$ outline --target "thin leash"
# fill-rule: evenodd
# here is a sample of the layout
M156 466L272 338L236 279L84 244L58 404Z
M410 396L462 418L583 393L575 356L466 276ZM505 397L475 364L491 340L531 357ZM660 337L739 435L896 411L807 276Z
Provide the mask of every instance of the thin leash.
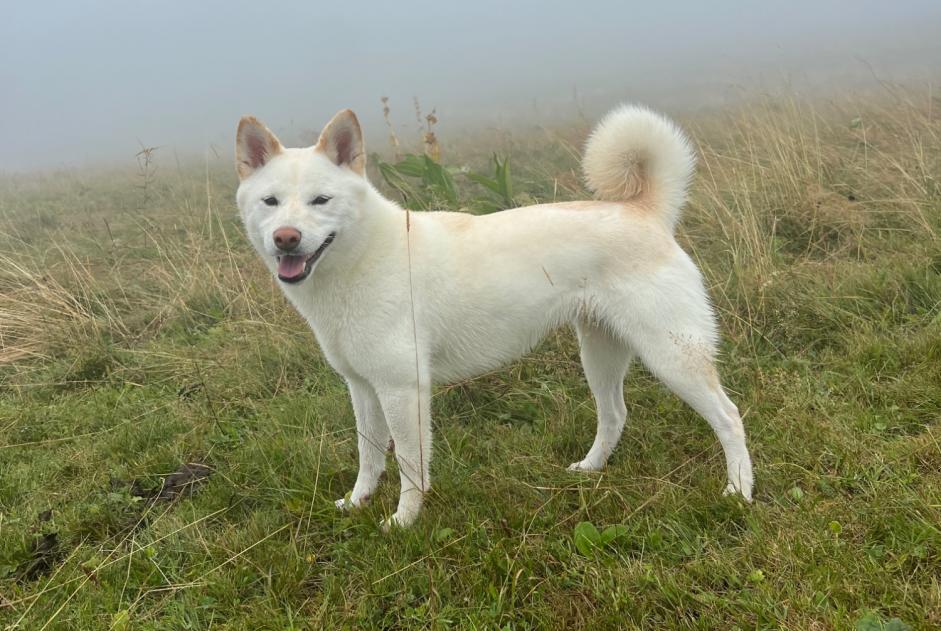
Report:
M417 336L417 326L415 312L412 272L412 263L410 237L410 210L405 208L408 273L409 291L415 355L416 381L418 422L419 454L420 474L421 480L420 484L421 492L425 493L422 430L422 408L420 378L420 369Z

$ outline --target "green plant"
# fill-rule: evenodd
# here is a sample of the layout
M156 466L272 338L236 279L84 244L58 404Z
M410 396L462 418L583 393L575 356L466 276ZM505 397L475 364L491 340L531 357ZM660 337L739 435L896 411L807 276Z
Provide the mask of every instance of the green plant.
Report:
M912 627L902 621L898 618L892 618L888 620L883 620L878 613L870 612L860 618L855 625L855 631L912 631Z
M458 194L450 171L427 155L406 154L402 160L393 164L374 156L374 161L385 182L402 196L404 204L412 210L426 210L444 207L454 209L458 203Z
M573 533L573 540L577 549L585 556L592 556L602 551L613 542L627 534L627 527L623 525L610 525L600 532L592 522L584 521L577 524Z
M499 200L495 202L488 200L478 200L483 208L489 207L489 212L515 207L513 196L513 185L510 170L509 157L502 160L494 153L491 159L494 171L493 177L474 173L466 173L468 178L495 194Z
M402 159L394 163L385 162L377 156L372 157L385 182L402 196L403 203L412 210L455 209L459 206L459 194L455 184L453 174L460 171L442 165L426 154L406 154ZM469 172L465 173L466 177L486 189L491 194L468 199L468 206L475 211L489 213L515 206L509 158L501 158L494 154L491 159L493 176Z

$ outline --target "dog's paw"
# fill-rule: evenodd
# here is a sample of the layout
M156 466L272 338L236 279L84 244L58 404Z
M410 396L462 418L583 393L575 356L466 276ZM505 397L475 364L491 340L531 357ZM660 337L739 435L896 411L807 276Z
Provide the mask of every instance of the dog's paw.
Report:
M383 533L388 533L397 528L403 528L407 526L399 522L395 514L391 516L380 521L380 528Z
M600 471L603 467L603 465L598 465L586 459L581 461L573 463L567 467L569 471L588 472L595 472Z
M355 498L351 495L348 495L335 501L336 507L342 511L349 511L353 509L361 507L368 502L369 496L367 495L360 498Z
M752 497L750 484L746 489L738 489L733 483L729 482L723 492L723 496L738 495L743 498L746 502L751 503Z
M402 511L397 511L396 513L380 522L380 527L383 533L388 533L394 529L402 529L410 527L416 520L418 514L403 514Z

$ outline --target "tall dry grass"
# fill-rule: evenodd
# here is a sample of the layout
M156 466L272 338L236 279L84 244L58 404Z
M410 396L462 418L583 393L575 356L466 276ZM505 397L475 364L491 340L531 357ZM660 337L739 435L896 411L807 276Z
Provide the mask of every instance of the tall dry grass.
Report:
M775 237L781 230L802 231L806 234L804 255L812 257L859 244L862 231L869 228L906 230L935 236L936 226L927 218L926 207L938 194L940 129L932 94L915 94L894 88L888 94L874 100L844 100L813 103L794 98L767 97L736 111L693 120L693 136L699 141L700 169L693 199L709 227L722 236L734 257L766 274L771 273Z
M0 187L0 364L24 365L99 344L130 346L160 334L167 326L205 316L251 324L258 335L273 334L297 321L281 304L277 288L254 258L240 233L233 201L235 176L224 160L207 160L203 165L166 168L156 174L65 174L7 179ZM937 205L941 132L934 95L892 88L878 99L811 102L793 96L758 99L737 109L682 118L698 147L700 167L680 237L691 242L716 285L719 305L747 330L756 288L770 281L785 265L820 264L834 256L866 257L867 236L903 232L934 240L938 226L929 209ZM512 156L524 200L549 201L585 196L579 177L578 153L587 128L578 124L571 129L542 134L516 134L501 147ZM490 157L492 147L465 143L453 162ZM421 121L430 134L432 121Z

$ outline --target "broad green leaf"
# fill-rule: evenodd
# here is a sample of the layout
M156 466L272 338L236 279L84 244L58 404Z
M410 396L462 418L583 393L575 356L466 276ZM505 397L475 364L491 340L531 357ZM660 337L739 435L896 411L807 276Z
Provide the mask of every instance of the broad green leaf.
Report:
M412 154L408 154L400 161L394 165L395 170L403 175L413 177L423 177L426 169L426 165L425 156L420 156Z
M884 622L877 612L868 612L857 620L854 627L855 631L912 631L912 627L896 617L894 617Z
M855 631L883 631L883 626L878 615L872 612L869 612L855 622Z
M124 609L125 610L120 610L112 614L111 626L110 628L115 631L127 631L130 627L130 614L128 610Z
M431 187L447 202L451 205L456 205L457 201L457 193L451 175L442 166L435 162L429 157L425 156L425 171L424 178L427 184Z
M445 541L451 538L454 534L454 530L446 527L438 530L435 534L435 541L440 543Z
M625 536L629 529L623 525L618 524L609 526L601 533L601 543L606 545L621 537Z
M578 550L585 556L592 556L601 545L601 536L597 528L590 522L581 522L574 528L574 542Z
M502 195L500 186L496 180L483 175L472 173L466 173L468 178L498 195Z

